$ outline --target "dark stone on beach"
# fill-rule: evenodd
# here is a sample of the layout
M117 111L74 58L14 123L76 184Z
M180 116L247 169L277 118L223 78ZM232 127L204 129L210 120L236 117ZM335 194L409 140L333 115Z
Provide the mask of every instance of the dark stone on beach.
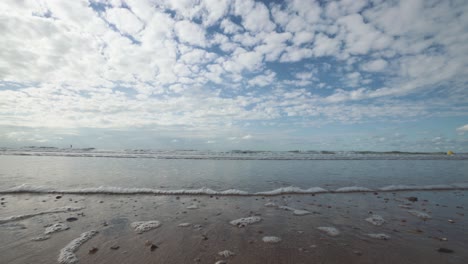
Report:
M78 220L78 218L74 217L70 217L65 220L68 222L73 222Z
M360 251L353 251L354 254L358 256L362 256L362 252Z
M150 250L153 251L157 249L159 247L153 244L150 246Z
M121 247L117 245L114 245L109 248L113 250L117 250Z
M63 196L59 195L55 197L57 199L61 199L62 197Z
M409 197L406 199L412 202L414 202L418 201L418 198L416 197L410 196L412 197Z
M439 247L438 252L445 253L454 253L454 251L450 249L446 248L440 248Z
M90 254L95 254L98 250L98 248L94 247L93 247L87 252Z
M208 240L208 237L206 235L202 235L202 240Z

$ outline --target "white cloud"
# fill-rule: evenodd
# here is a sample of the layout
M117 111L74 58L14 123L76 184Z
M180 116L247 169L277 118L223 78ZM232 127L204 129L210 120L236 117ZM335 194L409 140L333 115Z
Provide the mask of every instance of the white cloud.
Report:
M457 131L458 132L463 133L468 132L468 124L465 125L460 127L456 129Z
M236 0L234 8L236 15L240 15L242 18L242 24L244 28L254 33L257 33L263 31L268 32L273 31L275 27L274 23L270 19L270 14L269 10L263 3L250 0Z
M382 59L379 59L375 60L369 61L361 65L362 70L370 72L380 72L386 69L387 65L388 65L387 61L386 61Z
M199 46L204 48L207 44L205 36L205 29L199 25L186 20L178 21L175 25L175 31L180 41L193 45Z
M131 35L135 35L142 29L143 25L139 19L130 11L126 8L111 8L106 10L105 14L106 20L113 24L123 33Z

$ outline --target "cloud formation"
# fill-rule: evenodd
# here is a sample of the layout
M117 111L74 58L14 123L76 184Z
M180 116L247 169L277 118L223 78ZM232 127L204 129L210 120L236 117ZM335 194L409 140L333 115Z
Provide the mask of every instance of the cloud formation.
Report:
M223 131L227 127L243 130L246 123L273 123L279 125L294 125L300 117L302 126L333 123L348 124L454 116L466 116L468 105L468 45L467 1L347 1L306 1L292 0L281 3L247 0L227 1L201 0L197 1L137 0L16 1L6 0L0 4L0 126L18 127L127 129L138 127L151 129L162 128L190 131Z

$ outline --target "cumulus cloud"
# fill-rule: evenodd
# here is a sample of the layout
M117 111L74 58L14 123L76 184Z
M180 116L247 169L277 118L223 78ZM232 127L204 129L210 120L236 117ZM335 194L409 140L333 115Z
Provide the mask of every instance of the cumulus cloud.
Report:
M379 72L384 71L388 64L387 61L386 61L382 59L376 59L378 60L369 61L361 65L361 66L364 71L373 72Z
M463 133L468 132L468 124L463 126L462 126L456 129L458 132Z

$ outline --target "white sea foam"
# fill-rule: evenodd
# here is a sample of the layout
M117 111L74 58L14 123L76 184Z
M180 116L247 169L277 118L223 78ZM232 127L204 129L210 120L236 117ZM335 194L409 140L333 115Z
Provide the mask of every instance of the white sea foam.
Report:
M408 210L407 212L421 219L426 220L431 219L431 216L428 214L427 213L415 210Z
M181 223L177 226L182 227L188 227L192 225L189 223Z
M248 192L236 189L231 189L220 191L216 191L209 188L191 189L168 190L164 189L140 188L129 188L105 186L77 189L56 189L44 186L33 186L24 184L11 188L0 190L0 194L25 193L38 193L61 194L126 194L124 195L137 194L168 195L208 195L231 196L274 196L286 194L310 194L333 193L366 192L370 192L374 190L366 187L354 186L344 187L333 190L329 190L319 187L313 187L306 189L292 186L279 188L274 190L258 192ZM446 185L423 185L419 186L405 185L392 185L374 189L385 192L408 191L446 190L468 190L468 183L458 183Z
M99 232L95 230L92 230L87 232L83 233L77 238L73 240L60 251L60 254L58 258L58 262L61 264L73 264L78 263L78 259L76 255L74 254L78 249L78 248L93 237Z
M287 206L279 206L278 208L290 211L292 211L294 215L301 216L305 215L310 214L310 212L306 210L301 210L297 209Z
M218 256L219 255L223 257L227 258L231 256L234 256L235 254L234 252L227 250L222 251L218 252Z
M48 235L40 235L42 236L34 237L30 240L32 241L43 241L48 239L52 236Z
M186 207L186 209L198 209L199 208L198 205L194 204L191 205Z
M153 220L151 221L139 221L131 223L131 226L136 232L142 234L140 233L146 232L159 227L162 224L158 221Z
M263 219L262 218L258 216L252 216L250 217L242 218L230 221L230 224L236 226L241 227L245 227L245 226L259 222Z
M66 224L62 223L56 223L46 228L44 234L46 234L46 235L58 232L64 231L69 229L69 228Z
M385 222L384 218L382 216L375 214L374 214L370 217L365 219L365 221L366 221L374 225L379 226L383 225Z
M268 202L264 204L266 207L277 207L278 205L276 203L272 202Z
M84 207L73 207L69 206L71 207L62 207L51 209L44 211L28 214L11 216L9 217L0 217L0 224L6 223L9 222L22 220L36 216L40 215L57 213L68 212L78 211L84 209Z
M277 243L281 242L281 238L274 236L266 236L262 238L263 242L268 243Z
M345 193L350 192L370 192L374 190L365 187L355 186L350 186L348 187L343 187L335 190L334 192L341 192Z
M331 236L337 236L341 233L340 232L337 228L333 227L318 227L317 229Z
M307 189L302 189L298 187L290 186L288 187L284 187L273 190L272 191L260 192L255 193L255 195L262 195L269 196L285 194L306 194L325 193L329 191L319 187L315 187Z
M390 236L382 233L379 233L375 234L367 234L369 237L382 240L386 240L390 239Z

